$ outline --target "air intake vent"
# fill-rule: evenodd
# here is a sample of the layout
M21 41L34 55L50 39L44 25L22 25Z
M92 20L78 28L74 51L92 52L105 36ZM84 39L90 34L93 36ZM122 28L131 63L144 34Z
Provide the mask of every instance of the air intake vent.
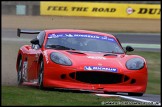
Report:
M129 77L128 76L124 76L124 82L128 81L129 79Z
M68 75L73 79L75 79L75 72L71 73Z
M114 73L108 72L92 71L88 72L82 71L78 71L75 73L70 73L70 77L79 81L82 82L94 84L115 84L124 82L129 80L129 77L125 76L121 74Z

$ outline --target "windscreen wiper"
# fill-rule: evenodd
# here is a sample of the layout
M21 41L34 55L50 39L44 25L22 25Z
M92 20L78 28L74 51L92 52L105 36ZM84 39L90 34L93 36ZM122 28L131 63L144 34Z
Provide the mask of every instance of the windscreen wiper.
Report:
M117 56L117 54L124 54L122 53L118 53L111 51L113 52L105 52L107 53L103 55L105 56Z
M112 53L106 53L108 54L104 54L104 56L118 56L116 54Z
M54 45L50 44L45 47L50 48L52 48L62 50L75 50L75 49L67 47L60 45Z

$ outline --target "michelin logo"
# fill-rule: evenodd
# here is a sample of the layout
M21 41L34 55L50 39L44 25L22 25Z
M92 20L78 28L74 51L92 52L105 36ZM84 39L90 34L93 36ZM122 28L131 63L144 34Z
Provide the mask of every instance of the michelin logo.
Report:
M85 65L84 70L93 70L106 71L113 72L117 72L117 69L115 68L104 67L96 66L86 66Z

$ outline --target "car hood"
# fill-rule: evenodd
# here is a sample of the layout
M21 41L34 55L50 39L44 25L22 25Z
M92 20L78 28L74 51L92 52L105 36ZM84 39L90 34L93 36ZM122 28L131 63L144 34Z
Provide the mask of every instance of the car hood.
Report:
M125 64L128 57L128 55L122 54L114 54L110 53L108 54L99 52L95 52L81 51L66 50L65 52L65 50L57 51L55 49L55 52L59 52L63 54L69 58L72 62L73 63L73 67L76 67L77 69L81 68L82 69L83 67L87 67L87 69L93 67L99 67L99 70L102 66L103 68L104 69L112 68L118 69L125 68Z
M122 71L127 70L126 66L125 65L128 60L132 58L136 57L144 59L143 57L136 55L126 55L125 53L123 54L104 53L100 52L81 51L69 50L59 50L47 49L49 50L45 50L45 54L47 52L49 57L50 53L55 52L61 53L62 54L69 58L72 62L72 67L78 70L82 70L86 68L87 69L91 69L92 67L100 70L101 69L115 69L113 70L117 69L118 71Z

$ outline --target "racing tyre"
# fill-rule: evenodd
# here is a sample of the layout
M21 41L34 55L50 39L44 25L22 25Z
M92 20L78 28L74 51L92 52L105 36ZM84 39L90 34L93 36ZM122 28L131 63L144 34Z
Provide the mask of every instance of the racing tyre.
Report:
M22 67L23 63L22 65L22 59L20 57L18 68L17 77L17 81L18 85L21 85L23 83L22 72Z
M39 88L42 89L43 89L43 81L44 69L44 64L43 59L41 62L40 60L40 64L39 68L40 66L39 71L38 84Z
M128 93L129 96L143 96L143 93Z

